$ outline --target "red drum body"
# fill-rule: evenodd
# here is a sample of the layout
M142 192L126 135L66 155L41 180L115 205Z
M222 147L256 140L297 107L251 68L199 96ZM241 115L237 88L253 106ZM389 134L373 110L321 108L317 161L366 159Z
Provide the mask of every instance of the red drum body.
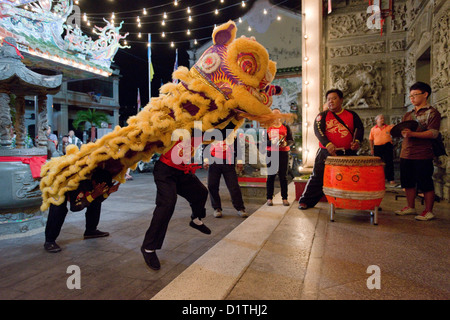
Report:
M361 210L372 210L376 207L379 207L385 193L385 185L384 164L379 157L361 156L348 156L338 157L328 156L325 162L325 166L323 191L327 198L329 203L334 205L337 208Z

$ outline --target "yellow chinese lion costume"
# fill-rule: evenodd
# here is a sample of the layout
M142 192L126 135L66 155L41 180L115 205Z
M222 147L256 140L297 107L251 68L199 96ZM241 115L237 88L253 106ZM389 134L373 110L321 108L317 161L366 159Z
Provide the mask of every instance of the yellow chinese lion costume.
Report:
M96 168L100 167L110 171L116 181L123 182L128 167L135 169L139 161L149 161L154 153L165 153L177 142L171 140L172 132L176 129L185 129L191 132L194 128L194 121L201 121L203 131L215 128L222 129L232 123L236 131L243 123L245 118L258 121L263 125L267 125L277 117L289 119L290 115L276 115L271 113L272 95L281 94L281 88L270 84L276 74L276 63L270 60L266 49L252 38L243 37L236 39L236 25L230 21L214 29L212 36L213 43L190 70L185 67L180 67L173 73L173 77L179 80L179 84L169 83L161 87L159 97L153 98L142 111L128 119L128 126L122 128L118 126L110 133L93 143L83 145L79 151L75 145L68 148L66 156L51 159L42 167L40 188L42 192L43 201L41 211L47 210L50 204L58 205L63 203L66 192L76 189L82 180L89 179Z

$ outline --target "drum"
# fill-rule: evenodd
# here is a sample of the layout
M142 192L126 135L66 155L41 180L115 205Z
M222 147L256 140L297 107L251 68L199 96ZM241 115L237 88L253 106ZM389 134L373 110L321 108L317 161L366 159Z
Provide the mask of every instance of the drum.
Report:
M379 157L363 156L344 156L340 157L328 156L325 162L325 169L324 176L323 191L327 198L329 203L333 205L337 208L361 210L372 210L378 208L385 194L385 185L384 164Z

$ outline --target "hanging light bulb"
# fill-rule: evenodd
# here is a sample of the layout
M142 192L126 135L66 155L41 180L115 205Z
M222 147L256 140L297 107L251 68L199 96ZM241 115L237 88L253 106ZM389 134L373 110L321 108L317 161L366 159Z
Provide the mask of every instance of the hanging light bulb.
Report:
M162 32L162 37L165 38L165 32Z
M196 46L197 43L197 39L194 39L194 43Z
M219 12L218 9L215 9L215 13L217 16Z
M192 17L190 15L188 18L189 23L190 22L192 21Z
M174 47L174 42L171 42L170 46L173 47Z
M163 18L166 19L167 19L167 15L165 11L163 14Z
M187 13L190 14L191 12L191 11L190 7L187 7Z
M242 1L241 6L243 7L247 6L246 5L245 1Z
M178 5L178 1L176 0L174 0L174 6L177 6Z
M264 7L263 14L266 15L267 15L267 11Z
M146 15L147 15L147 11L145 7L143 10L143 14Z
M191 33L189 29L187 31L187 35L190 35Z
M161 24L164 26L165 26L165 20L162 20Z

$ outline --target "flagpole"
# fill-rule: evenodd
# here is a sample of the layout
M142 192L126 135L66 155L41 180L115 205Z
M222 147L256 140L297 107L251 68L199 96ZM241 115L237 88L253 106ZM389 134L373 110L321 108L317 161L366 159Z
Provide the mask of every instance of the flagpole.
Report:
M139 87L137 93L137 113L139 113L141 106L140 91Z
M149 101L150 103L151 95L151 83L153 75L151 56L151 35L149 32L148 37L148 58L149 76Z
M176 48L176 54L175 58L174 69L173 71L175 72L178 68L178 48ZM173 83L179 84L178 83L178 79L173 79Z

